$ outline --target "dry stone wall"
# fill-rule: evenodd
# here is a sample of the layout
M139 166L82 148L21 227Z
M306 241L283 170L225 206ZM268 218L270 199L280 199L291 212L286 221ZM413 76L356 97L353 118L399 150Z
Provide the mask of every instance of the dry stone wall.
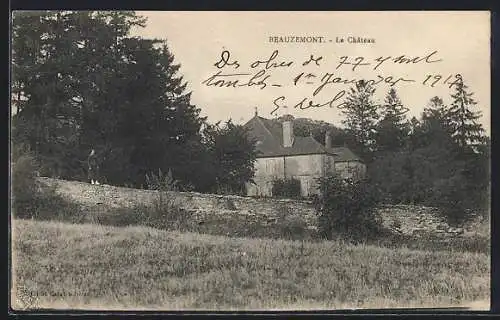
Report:
M258 222L262 225L272 225L290 215L299 215L309 230L317 230L318 223L313 204L306 201L243 197L239 196L206 194L191 192L169 192L163 195L166 200L173 201L180 207L191 213L192 218L198 223L229 218L233 220L244 222ZM466 236L477 233L477 226L481 224L480 218L475 219L469 223L460 227L451 227L439 213L437 209L414 206L404 206L382 206L378 211L384 226L396 233L418 237L424 235L431 234L444 237ZM43 185L55 188L56 192L69 199L83 206L98 206L116 208L131 207L142 204L149 205L158 200L160 195L159 191L144 190L102 185L98 186L76 181L68 181L45 178L39 178Z
M241 217L241 221L258 221L262 224L274 224L287 215L300 215L301 220L305 222L307 229L317 230L317 217L311 203L302 201L284 199L256 198L227 195L204 194L192 192L168 192L163 194L164 201L172 201L181 208L191 213L192 218L200 224L210 219L215 219ZM39 178L43 185L54 187L57 193L83 206L99 206L115 208L132 207L136 205L150 205L159 200L160 191L134 189L104 185L93 185L81 182L58 180L47 178Z
M378 211L382 219L383 225L396 233L418 237L427 235L430 233L435 236L441 237L458 236L470 236L479 232L478 228L483 222L480 216L474 217L469 221L458 226L452 226L448 224L444 216L440 215L439 210L435 208L405 205L392 205L390 206L381 207Z

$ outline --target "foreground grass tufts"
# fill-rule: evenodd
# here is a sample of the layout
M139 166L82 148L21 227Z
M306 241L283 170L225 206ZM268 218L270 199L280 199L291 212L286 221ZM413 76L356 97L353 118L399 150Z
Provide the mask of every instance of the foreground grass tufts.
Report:
M367 245L351 245L336 241L311 242L236 238L203 235L195 233L170 232L144 227L109 227L87 224L76 225L57 222L44 222L14 219L12 224L14 297L34 295L31 307L52 307L57 306L102 309L118 308L183 309L270 309L291 308L299 306L329 309L363 307L450 306L472 301L489 299L489 255L467 252L433 252L398 249L394 250ZM26 308L25 298L13 303L18 308Z

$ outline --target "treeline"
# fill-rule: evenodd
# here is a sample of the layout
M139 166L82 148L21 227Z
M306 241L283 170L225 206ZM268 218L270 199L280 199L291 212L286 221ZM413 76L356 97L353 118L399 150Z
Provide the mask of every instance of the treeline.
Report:
M12 118L12 139L15 146L27 146L41 167L40 175L86 181L86 158L92 148L96 150L104 183L124 186L147 187L146 177L161 172L172 174L180 189L207 192L217 192L222 190L241 191L244 183L253 176L254 148L242 127L231 122L210 124L200 114L200 109L191 103L186 83L178 73L179 68L165 41L130 36L131 28L145 26L146 20L132 12L117 11L109 12L77 11L46 12L18 12L13 16L12 95L15 112Z
M375 89L366 83L360 82L350 90L346 105L342 110L344 128L339 128L325 122L302 119L296 122L296 133L305 136L311 134L320 142L324 143L324 135L327 130L331 132L333 144L339 146L346 145L365 160L367 167L367 181L377 192L378 201L387 204L413 204L439 207L451 218L463 218L472 213L489 214L490 192L490 141L478 120L481 116L480 112L475 110L477 104L461 76L457 77L450 91L451 104L446 105L441 97L432 97L420 117L407 118L408 108L404 106L395 89L391 88L382 103L377 103L374 98Z

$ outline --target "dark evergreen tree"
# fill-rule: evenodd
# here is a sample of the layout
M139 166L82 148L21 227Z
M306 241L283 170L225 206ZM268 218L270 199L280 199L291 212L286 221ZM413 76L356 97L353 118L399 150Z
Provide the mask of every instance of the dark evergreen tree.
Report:
M473 93L467 91L468 87L464 83L462 77L460 76L455 86L455 91L451 96L453 100L448 110L447 114L452 132L453 137L460 147L464 150L473 145L480 143L484 141L484 130L481 124L476 121L481 117L481 112L473 110L477 103L473 97Z
M385 102L380 109L380 117L381 119L377 126L377 135L376 133L377 147L378 151L389 152L398 151L404 148L410 128L405 116L409 109L404 107L394 88L391 88L386 97Z
M16 123L14 136L18 142L27 142L45 169L41 174L71 179L81 179L85 178L84 161L90 149L94 148L102 160L102 173L108 183L142 185L146 173L160 169L167 173L170 168L175 177L187 185L200 180L196 175L197 166L201 166L191 155L202 153L200 128L205 119L199 116L199 109L190 103L190 93L186 91L186 84L178 74L179 68L164 41L130 37L130 29L134 26L144 26L145 20L132 12L61 11L57 12L24 12L14 16L13 29L13 96L16 100L17 112L12 120Z
M342 122L346 127L346 129L356 140L357 146L353 146L354 151L361 155L366 161L370 161L373 153L376 149L376 126L379 117L377 113L377 106L373 100L373 95L375 90L367 81L359 81L350 91L347 96L345 106L342 107L341 111L345 118Z
M455 148L451 135L449 121L447 117L447 108L442 99L438 97L433 97L429 102L428 106L424 110L421 116L421 121L414 119L411 125L410 148L412 150L433 145L448 149L452 149Z

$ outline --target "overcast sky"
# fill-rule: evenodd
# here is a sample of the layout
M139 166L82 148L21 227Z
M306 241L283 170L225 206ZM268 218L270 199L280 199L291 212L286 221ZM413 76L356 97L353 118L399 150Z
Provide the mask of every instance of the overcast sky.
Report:
M451 75L460 74L478 102L477 108L484 113L481 121L489 134L490 126L490 21L488 12L269 12L158 12L137 12L148 19L146 28L133 30L134 34L149 38L166 39L175 61L181 65L180 73L188 83L188 87L192 94L192 100L212 122L231 118L238 123L246 122L252 117L256 107L261 117L272 118L271 112L275 107L273 101L282 95L285 99L277 102L281 105L288 104L290 108L277 110L278 116L288 112L296 117L305 117L340 124L342 117L337 107L310 108L303 110L292 107L305 98L321 104L329 101L342 90L348 89L350 85L332 84L325 86L321 92L313 97L313 91L321 82L322 76L327 72L346 79L377 79L390 76L414 81L400 81L394 85L404 105L410 109L409 114L419 116L431 97L438 95L449 103L451 90L443 81ZM221 69L221 73L257 73L264 65L251 69L250 64L257 60L266 61L275 49L279 51L276 62L293 62L291 66L267 69L265 74L270 76L266 81L267 87L259 90L259 86L231 88L210 87L201 83L219 70L214 65L220 58L223 50L229 50L232 60L237 60L240 65L238 69L228 66ZM322 36L325 43L269 43L270 36ZM394 63L391 59L404 55L408 57L422 56L437 51L429 60L441 60L434 63L421 62L409 65ZM347 64L336 68L342 56L349 56L349 61L361 55L369 65L357 67L353 72ZM375 39L375 43L336 43L337 38L344 38L346 42L349 36ZM377 84L375 97L380 103L389 89L389 84ZM302 72L311 73L317 77L301 78L294 87L293 79ZM322 56L318 67L313 63L301 66L312 55L316 57ZM373 70L376 57L392 57ZM441 80L431 87L434 78L422 84L428 76L441 75ZM239 79L240 84L248 81L251 76L231 76L232 80Z

